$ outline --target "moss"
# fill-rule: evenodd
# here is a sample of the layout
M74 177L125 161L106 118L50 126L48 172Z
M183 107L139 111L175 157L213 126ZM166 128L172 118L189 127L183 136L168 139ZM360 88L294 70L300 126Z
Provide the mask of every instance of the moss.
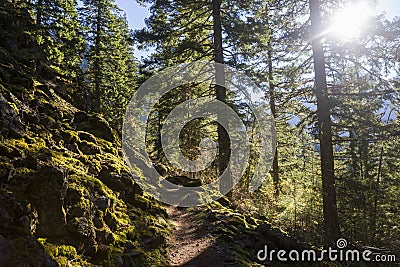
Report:
M79 145L79 150L83 153L87 155L91 155L100 154L102 153L102 149L97 145L95 143L84 140L80 142L79 141L78 147Z
M58 247L56 245L49 243L47 243L47 239L45 238L39 238L38 240L43 246L46 253L54 259L58 256Z
M68 245L58 245L54 243L48 242L47 238L38 238L39 243L43 246L45 253L48 255L61 266L91 266L91 264L88 264L81 255L79 255L75 247Z
M102 139L95 139L97 140L97 144L102 147L104 151L111 154L118 155L118 148L117 150L116 145L109 141Z
M72 130L67 130L60 132L60 133L62 137L63 137L66 142L80 142L80 140L79 136L77 132Z
M28 168L22 167L18 168L15 168L15 175L24 176L26 176L32 174L34 171L35 173L35 171Z
M77 133L80 139L85 141L97 144L97 140L95 136L93 134L82 131L78 131Z
M79 159L69 156L71 155L61 153L59 152L54 152L52 153L52 157L51 159L55 166L58 166L71 172L71 174L75 174L86 175L88 167L83 164L82 163Z
M85 166L89 166L88 171L88 172L92 173L96 173L96 174L100 172L102 168L102 163L101 159L97 158L96 155L82 155L79 159L81 163Z
M24 138L21 138L17 139L7 139L4 143L10 147L13 147L24 150L29 150L29 147L25 139Z
M130 220L128 216L122 211L118 211L111 209L107 209L107 210L104 216L104 220L108 226L109 226L112 231L116 231L129 228L130 224Z
M106 153L102 156L103 160L107 160L109 164L113 169L112 171L113 171L119 174L122 172L130 173L129 172L129 170L122 157L109 153Z
M237 265L242 266L258 266L254 264L254 262L247 260L250 259L255 256L250 254L248 250L246 250L241 247L237 245L235 245L232 250L232 256L235 258Z
M46 143L44 139L39 137L29 137L25 136L24 138L14 139L7 139L2 147L6 147L10 151L18 151L19 156L25 157L27 153L32 153L34 154L38 152L42 149L47 147Z
M6 144L8 143L2 143L4 144L0 144L0 155L5 156L9 158L13 158L22 157L24 154L23 150L20 149L14 146L10 145Z
M12 109L17 113L15 114L19 114L20 112L20 111L17 106L14 102L10 102L8 103Z
M61 266L90 266L94 265L113 266L122 262L126 266L164 266L168 264L164 247L165 239L169 234L169 228L165 216L165 210L154 200L148 197L134 194L134 183L130 176L129 170L124 161L117 134L102 117L79 111L63 100L52 91L36 81L27 78L27 85L16 85L5 88L0 86L0 90L8 93L12 89L16 97L7 99L12 107L27 125L27 130L21 138L9 139L0 136L0 153L9 157L0 157L1 177L7 177L10 169L15 169L14 175L7 185L9 190L24 203L29 203L29 209L35 211L38 228L35 233L43 238L38 239L37 245L42 249ZM14 258L19 259L31 257L26 240L14 241L19 251ZM96 200L103 195L114 204L101 211L96 205ZM48 231L54 224L62 230L56 237L48 237L55 231ZM19 165L6 165L10 158L18 159ZM157 236L151 245L145 242L145 237ZM16 229L15 235L29 236L29 234ZM40 117L32 110L36 109L47 116ZM142 172L134 166L138 176L143 176ZM95 259L97 255L102 253L107 257ZM78 147L77 153L72 150L71 145ZM41 169L46 165L50 171L46 172ZM31 166L27 166L25 161L34 162ZM20 98L23 91L25 95L24 99ZM45 197L43 191L50 193ZM52 171L57 174L55 178ZM30 110L23 107L29 106ZM86 146L86 150L81 147Z
M115 201L117 196L115 196L117 195L99 180L95 178L84 173L77 173L67 177L69 178L69 182L75 182L78 186L83 187L85 191L86 190L93 192L97 192L99 195L103 195L107 198L109 198Z
M64 256L68 258L69 259L73 259L77 257L77 252L75 248L76 247L64 245L62 245L58 247L58 256Z

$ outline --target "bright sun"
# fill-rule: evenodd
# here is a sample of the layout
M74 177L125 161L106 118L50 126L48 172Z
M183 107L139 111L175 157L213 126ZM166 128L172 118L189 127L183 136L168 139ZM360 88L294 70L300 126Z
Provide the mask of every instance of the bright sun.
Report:
M363 27L367 24L368 20L372 17L373 13L372 7L365 2L358 2L354 3L349 3L338 12L334 17L331 27L331 31L345 41L353 38L360 33Z

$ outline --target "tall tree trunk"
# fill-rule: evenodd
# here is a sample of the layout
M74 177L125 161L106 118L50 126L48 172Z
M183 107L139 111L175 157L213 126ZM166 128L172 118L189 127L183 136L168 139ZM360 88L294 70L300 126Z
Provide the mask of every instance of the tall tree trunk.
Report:
M100 112L101 110L101 75L100 56L101 34L101 22L102 24L101 18L101 14L102 10L101 4L97 4L96 26L95 47L94 51L95 55L94 66L94 86L95 84L94 93L94 102L93 104L95 113L96 112Z
M44 36L44 31L42 27L43 13L43 0L38 0L37 4L36 5L36 23L38 31L37 35L40 35L36 37L39 38L39 36L43 38ZM33 62L32 66L35 71L35 75L39 76L40 77L41 76L42 68L40 60L36 58L36 59L33 60ZM39 54L39 52L41 49L40 45L37 43L35 43L35 46L36 54Z
M351 162L353 170L352 172L354 177L358 177L359 175L359 171L357 154L356 149L356 136L354 130L350 129L349 130L350 146L350 150Z
M41 26L42 22L43 5L43 0L38 0L37 5L36 23L39 27Z
M376 230L377 222L378 202L379 192L380 187L380 183L382 172L383 156L384 152L384 148L382 145L379 158L378 171L376 178L375 190L374 193L374 199L373 210L371 216L371 223L370 227L371 231L371 238L372 244L374 244L375 246L376 240Z
M222 33L221 10L221 6L222 0L213 0L212 2L213 14L213 41L214 59L216 63L224 64L223 47ZM219 176L223 173L228 165L230 153L230 146L229 137L222 125L218 124L217 132L218 136L218 146L219 158L218 162ZM218 83L215 87L216 98L222 102L226 102L226 89L224 85L225 83L225 73L224 68L220 65L216 65L216 82ZM232 188L232 180L228 179L225 183L223 182L220 184L221 188ZM226 195L231 198L231 191Z
M275 96L275 88L273 70L272 46L271 33L270 25L268 25L269 37L268 46L268 50L267 54L268 58L268 76L269 86L270 104L270 108L274 119L278 118L277 117L276 111ZM279 196L280 187L279 189L279 176L278 153L278 149L276 146L275 151L275 155L273 160L272 171L272 175L274 187L274 192L275 198Z
M332 131L330 106L328 94L325 66L325 59L321 33L323 32L321 20L320 7L320 0L309 0L311 17L312 31L312 45L314 61L315 77L315 94L317 98L317 110L319 134L321 162L322 182L323 206L324 230L324 241L325 245L329 246L339 238L340 234L336 202L335 178L334 173L334 162L332 138Z
M361 157L363 164L364 168L363 169L363 185L367 185L372 183L373 182L373 178L370 174L370 162L369 157L370 155L369 142L365 140L364 140L362 141L361 142L361 151L362 155ZM370 193L364 189L363 194L363 228L361 228L365 231L363 232L364 238L364 240L369 240L370 229L368 229L369 225L368 226L369 221L368 220L369 211ZM365 137L368 138L369 134Z
M378 207L378 203L380 191L380 180L381 182L383 164L384 146L382 142L382 144L380 154L379 156L378 171L376 179L376 183L375 187L374 198L373 213L371 217L371 231L372 241L375 246L376 240L376 229L377 223ZM386 124L388 124L390 119L392 116L392 111L394 110L391 110L387 119Z

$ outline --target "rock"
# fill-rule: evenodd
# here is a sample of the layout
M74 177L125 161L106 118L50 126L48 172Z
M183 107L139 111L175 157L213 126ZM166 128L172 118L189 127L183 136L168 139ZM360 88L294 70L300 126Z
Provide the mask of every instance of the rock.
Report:
M40 236L60 236L68 234L65 227L66 222L65 219L65 214L63 210L63 200L62 196L65 192L64 184L66 178L63 172L57 167L49 165L43 165L38 172L33 175L27 194L32 203L34 209L37 210L40 223L38 224L37 233Z
M7 162L3 162L1 163L0 164L0 185L3 185L7 183L10 177L15 171L13 165ZM1 162L1 158L0 160Z
M73 122L79 131L88 132L96 137L101 138L108 141L113 143L117 143L118 138L116 132L113 130L105 119L98 115L89 115L85 113L81 112L76 112L74 118Z
M96 138L91 134L86 132L79 131L81 132L78 132L78 135L80 139L85 141L93 143L97 143L97 142Z
M0 92L0 134L11 137L18 138L22 137L25 130L24 124L23 123L16 110L17 108L14 103L14 106L10 105L10 104L4 96Z
M93 223L95 227L99 229L104 227L104 225L102 221L96 216L93 218Z
M146 238L145 237L142 241L144 245L154 248L161 246L166 242L165 238L161 236L151 236Z
M96 239L99 243L104 244L109 244L115 241L115 239L111 231L103 230L96 232Z
M104 197L106 196L103 196L99 197L96 201L96 205L98 208L98 209L102 210L106 210L106 209L111 207L112 205L112 200L108 198Z
M126 197L132 197L136 194L142 194L143 191L140 188L134 181L132 177L128 173L124 173L118 174L116 170L109 163L105 163L102 168L98 176L101 181L105 184L111 189L119 192Z
M254 244L253 239L252 241L249 237L245 237L241 242L242 243L242 247L245 248L250 248L250 249L254 248Z
M81 151L80 151L78 146L77 143L71 143L73 144L68 144L67 143L66 148L70 151L77 154L81 154Z
M31 222L30 218L26 215L22 216L17 220L18 225L27 233L30 233L31 227Z
M0 227L2 230L7 229L8 229L11 224L12 224L13 220L13 215L10 214L8 209L4 207L0 206Z
M115 258L114 262L114 266L116 267L120 267L124 266L124 263L121 257L117 255Z
M8 193L3 190L0 190L0 234L13 234L17 231L26 234L30 232L30 221L31 217L33 217L31 212L26 206L22 206L12 195Z
M12 266L12 258L15 249L13 244L11 241L7 240L0 235L0 266Z
M172 176L174 177L170 177L166 178L166 180L174 184L183 186L188 187L196 187L201 186L201 181L197 179L192 179L186 176Z
M271 230L271 226L268 224L263 223L263 224L258 225L257 227L257 231L260 233L266 234L270 232Z
M89 119L89 117L87 113L85 112L79 111L74 114L73 122L76 123L80 123L87 122Z
M24 158L16 158L13 163L13 166L17 168L20 167L22 167L33 170L38 170L38 159L30 155L28 155Z
M97 252L98 245L96 241L96 231L91 221L87 218L83 217L77 218L75 218L68 222L67 226L68 232L72 235L73 239L71 239L71 243L76 247L80 247L83 245L87 251L87 255L93 255Z
M81 141L78 146L80 151L84 154L89 155L101 154L102 152L99 146L98 146L93 143L86 141Z
M0 155L8 157L10 159L18 158L23 156L23 153L18 149L17 148L2 144L0 144Z

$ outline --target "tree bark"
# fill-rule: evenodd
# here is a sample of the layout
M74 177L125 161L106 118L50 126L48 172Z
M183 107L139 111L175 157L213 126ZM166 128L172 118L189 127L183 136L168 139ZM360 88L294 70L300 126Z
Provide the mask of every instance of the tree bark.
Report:
M40 27L42 23L42 19L43 5L43 0L38 0L37 5L37 11L36 20L36 24Z
M270 104L270 108L274 119L278 118L277 117L276 111L275 96L275 88L273 71L272 52L272 47L271 32L270 25L268 25L269 34L268 49L267 55L268 57L268 74L269 88ZM274 187L274 194L276 198L277 196L278 198L280 189L279 184L279 174L278 153L278 149L276 146L275 151L275 155L273 160L272 171L272 176Z
M44 29L42 28L43 14L43 0L38 0L38 1L36 5L36 23L38 30L38 35L41 35L41 37L44 37ZM32 66L35 71L35 75L38 75L36 76L41 77L42 68L43 68L41 63L39 59L35 58L33 61L33 62ZM41 49L40 45L37 43L35 43L35 46L36 54L39 54Z
M95 47L94 52L95 50L94 71L94 102L93 107L94 105L94 111L100 113L101 109L101 77L100 79L101 73L100 58L101 32L101 28L102 24L101 17L101 10L102 8L100 3L99 5L98 3L96 13L97 11L96 20L96 30L95 43Z
M334 161L332 137L331 113L328 93L325 66L325 59L321 33L323 32L321 20L320 7L320 0L309 0L311 17L312 31L312 45L314 61L315 81L315 94L317 98L317 112L319 133L322 180L323 208L324 228L324 242L326 246L332 245L340 236L340 230L339 226L336 202L336 195L334 169Z
M371 223L370 227L371 231L371 238L372 244L376 245L376 229L377 223L378 203L379 193L381 176L382 174L382 169L383 159L384 149L382 145L379 158L378 171L376 178L375 190L374 195L374 199L373 210L371 216Z
M212 0L213 20L213 41L214 59L216 63L224 64L224 62L222 32L221 9L222 0ZM224 172L228 165L230 153L230 146L229 137L227 133L222 125L218 124L217 128L218 140L218 154L219 152L218 164L219 176ZM220 65L216 65L216 83L215 88L216 98L222 102L226 102L226 89L224 85L225 83L225 73L224 68ZM228 179L228 181L222 182L222 180L220 184L221 188L232 188L232 179ZM231 191L227 195L229 199L231 196Z

